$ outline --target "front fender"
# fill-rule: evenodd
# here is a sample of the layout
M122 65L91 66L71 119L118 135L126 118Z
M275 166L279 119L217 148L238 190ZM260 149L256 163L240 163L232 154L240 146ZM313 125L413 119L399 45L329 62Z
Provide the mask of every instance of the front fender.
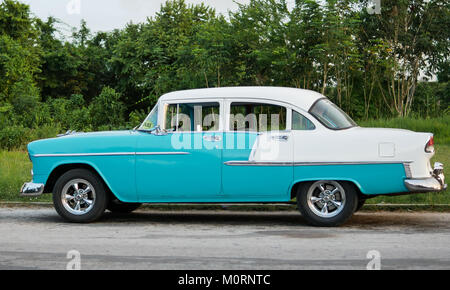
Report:
M33 182L38 183L47 184L51 175L61 167L65 167L70 169L82 167L90 167L100 176L111 191L121 202L136 202L137 200L134 169L135 171L135 158L134 154L129 156L95 156L87 158L67 157L63 158L47 157L32 158L34 166L35 176L34 174Z

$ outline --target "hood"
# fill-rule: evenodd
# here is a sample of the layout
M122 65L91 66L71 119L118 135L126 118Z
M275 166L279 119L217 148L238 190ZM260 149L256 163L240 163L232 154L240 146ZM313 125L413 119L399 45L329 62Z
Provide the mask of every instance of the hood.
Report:
M106 153L129 152L133 152L136 144L136 135L134 131L108 131L104 132L80 133L73 133L60 137L35 141L30 143L28 146L29 155L33 156L37 154L72 154L95 153Z

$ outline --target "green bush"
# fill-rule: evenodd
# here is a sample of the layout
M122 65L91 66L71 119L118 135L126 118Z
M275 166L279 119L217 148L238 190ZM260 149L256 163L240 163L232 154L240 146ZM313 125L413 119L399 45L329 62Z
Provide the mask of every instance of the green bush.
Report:
M413 105L412 109L415 114L425 118L432 117L437 117L444 112L449 112L450 102L450 82L419 82L415 93Z
M362 121L357 122L360 126L367 127L396 128L406 129L418 132L429 132L434 134L436 143L445 144L450 144L450 114L445 114L444 116L437 118L423 119L410 117L404 118L382 119Z
M82 95L72 95L70 99L58 99L50 100L47 102L50 108L50 113L49 115L53 118L52 122L60 125L61 129L65 131L69 130L84 131L89 130L91 127L90 111L86 105L84 99Z
M14 116L13 107L11 104L7 103L0 103L0 129L3 127L10 126L14 124Z
M140 110L138 111L134 111L130 113L129 118L128 126L129 128L133 128L140 125L144 120L147 116L149 114L143 111L144 110Z
M53 138L57 136L61 132L61 128L58 124L54 125L47 124L40 127L33 129L25 128L21 126L11 126L0 129L0 149L13 150L17 149L20 150L25 150L27 144L33 141L42 139Z
M18 149L23 147L23 146L26 142L28 138L28 136L29 130L21 126L11 126L9 127L5 127L1 129L0 130L0 148L3 148L9 150Z
M124 126L125 122L124 113L126 109L125 105L120 101L121 97L120 93L118 93L113 89L109 87L104 87L100 95L94 98L89 108L90 112L91 119L91 123L95 129L106 129L108 130Z
M54 138L55 137L62 132L62 130L58 123L54 125L47 124L35 129L29 130L28 138L27 142L31 142L37 140L50 138Z

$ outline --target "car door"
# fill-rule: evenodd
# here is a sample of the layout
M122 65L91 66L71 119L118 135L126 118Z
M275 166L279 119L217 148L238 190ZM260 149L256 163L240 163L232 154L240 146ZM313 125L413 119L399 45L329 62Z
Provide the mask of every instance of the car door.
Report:
M141 202L201 202L216 201L219 197L221 190L222 150L223 134L222 129L222 101L212 100L191 101L174 101L161 104L162 110L159 117L159 123L163 131L158 134L143 133L138 139L136 158L136 171L137 193Z
M227 105L227 124L224 143L223 158L224 162L222 179L224 196L227 200L239 202L264 201L285 201L290 199L289 192L293 177L293 142L290 129L291 110L282 104L268 101L238 99L240 100L228 100Z
M319 135L315 124L310 120L311 116L305 117L306 113L294 108L292 112L292 136L295 149L294 152L294 162L295 168L294 172L307 169L300 165L320 161L322 160L317 160L317 154L311 154L318 151L320 155L320 147L324 148L323 144L327 144L327 151L333 150L333 139L328 136Z

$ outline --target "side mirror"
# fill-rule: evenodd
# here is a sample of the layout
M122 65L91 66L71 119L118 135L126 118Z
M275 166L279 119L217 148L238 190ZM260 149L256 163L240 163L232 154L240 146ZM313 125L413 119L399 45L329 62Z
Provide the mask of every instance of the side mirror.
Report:
M154 129L153 134L157 136L164 136L168 134L166 130L161 129L161 128L158 124Z

